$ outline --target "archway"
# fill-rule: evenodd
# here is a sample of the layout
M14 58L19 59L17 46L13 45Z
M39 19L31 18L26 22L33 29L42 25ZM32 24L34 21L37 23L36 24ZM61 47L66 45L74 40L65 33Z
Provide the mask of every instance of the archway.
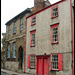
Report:
M22 70L22 69L23 65L22 67L23 59L23 47L21 45L18 50L18 57L19 65L19 69Z

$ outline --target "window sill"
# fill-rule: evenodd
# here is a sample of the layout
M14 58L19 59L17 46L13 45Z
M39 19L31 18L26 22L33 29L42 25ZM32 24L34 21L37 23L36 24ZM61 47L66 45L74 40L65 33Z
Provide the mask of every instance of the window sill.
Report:
M17 57L12 57L15 58Z
M8 60L10 57L7 57Z
M58 17L58 14L57 16L51 17L51 19Z
M30 67L30 69L36 69L31 67Z
M51 69L51 71L59 71L59 69Z
M58 44L60 42L56 41L58 42L53 42L50 44Z
M35 24L31 24L31 26L35 25L36 23Z
M35 45L31 45L30 47L35 47Z

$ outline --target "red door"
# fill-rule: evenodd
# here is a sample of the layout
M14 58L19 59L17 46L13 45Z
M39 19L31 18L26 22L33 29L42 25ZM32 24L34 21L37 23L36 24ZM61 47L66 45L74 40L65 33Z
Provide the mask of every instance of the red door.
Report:
M49 59L48 58L44 58L43 61L43 75L49 75Z
M42 57L37 57L37 66L36 66L37 68L36 73L37 71L37 75L49 75L49 57L48 56L44 56Z

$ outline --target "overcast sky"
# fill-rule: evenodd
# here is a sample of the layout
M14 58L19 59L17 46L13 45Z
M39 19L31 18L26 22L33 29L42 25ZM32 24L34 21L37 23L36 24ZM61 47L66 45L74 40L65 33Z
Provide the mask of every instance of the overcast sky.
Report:
M23 11L27 8L30 8L34 6L34 0L1 0L1 34L6 32L6 27L5 23L14 17L18 14ZM49 0L51 4L55 3L56 2L61 0ZM2 39L2 34L1 37Z

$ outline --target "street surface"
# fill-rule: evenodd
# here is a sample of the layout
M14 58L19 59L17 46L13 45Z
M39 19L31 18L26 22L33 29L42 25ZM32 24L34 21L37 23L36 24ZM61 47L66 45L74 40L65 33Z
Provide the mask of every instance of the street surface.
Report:
M1 71L1 75L9 75L9 74L2 72Z

